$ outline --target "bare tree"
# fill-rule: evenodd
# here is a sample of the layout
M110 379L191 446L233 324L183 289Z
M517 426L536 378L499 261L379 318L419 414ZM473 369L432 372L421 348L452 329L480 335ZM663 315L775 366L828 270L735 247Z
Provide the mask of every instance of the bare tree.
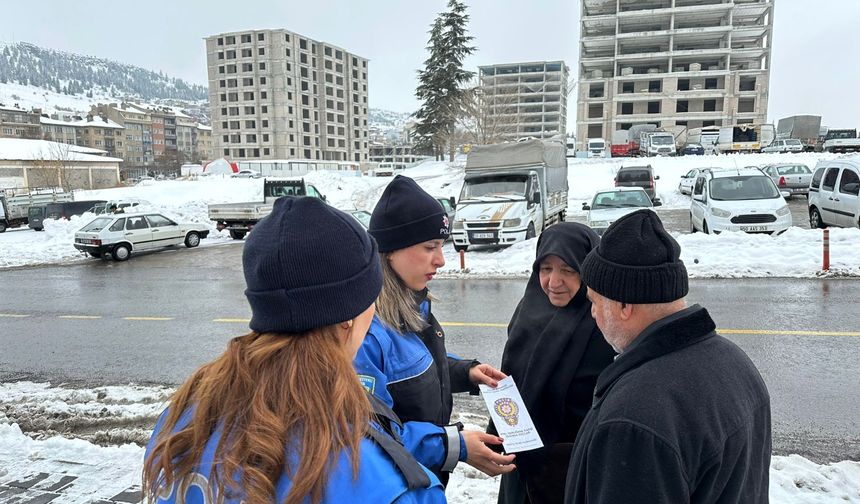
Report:
M28 186L33 187L59 187L68 192L75 188L72 173L72 160L74 155L71 145L57 142L45 142L46 147L43 147L35 157L32 166L28 168Z
M518 100L516 94L502 94L474 83L465 92L460 104L457 123L463 134L464 140L469 143L481 145L498 143L510 138L510 134L516 134L517 125Z

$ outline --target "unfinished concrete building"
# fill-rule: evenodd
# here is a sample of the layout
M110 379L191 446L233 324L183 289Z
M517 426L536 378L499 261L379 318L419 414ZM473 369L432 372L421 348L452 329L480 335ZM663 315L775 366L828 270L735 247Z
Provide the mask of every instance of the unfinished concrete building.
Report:
M547 138L566 133L567 101L568 88L567 84L569 69L563 61L544 61L536 62L479 66L480 84L488 118L484 121L497 130L494 141L498 139L513 140L526 137Z
M577 121L577 148L583 148L588 137L611 139L613 131L628 129L635 124L653 124L665 128L680 126L692 128L766 122L771 55L774 0L582 0Z

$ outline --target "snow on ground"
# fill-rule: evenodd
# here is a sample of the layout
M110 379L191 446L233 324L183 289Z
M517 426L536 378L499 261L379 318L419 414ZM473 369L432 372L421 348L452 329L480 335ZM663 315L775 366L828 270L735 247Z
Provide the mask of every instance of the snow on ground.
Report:
M677 235L688 270L693 277L811 277L819 274L821 259L821 231L793 228L779 237L728 232L718 235ZM805 163L812 168L821 159L833 158L833 154L805 153L801 154L763 154L635 159L570 159L569 178L569 214L581 213L581 205L600 189L612 186L615 172L623 165L650 163L659 177L657 191L664 204L662 209L681 209L689 207L689 198L677 192L680 176L695 167L738 167L788 161ZM149 181L144 185L100 190L75 192L75 199L103 199L140 198L151 203L150 208L182 221L205 224L213 228L208 239L202 241L203 246L232 243L227 233L215 231L207 213L209 203L231 203L262 200L263 181L259 179L236 179L223 176L212 176L195 180ZM72 247L74 232L94 216L87 215L67 221L46 221L45 232L37 233L26 229L9 231L0 235L0 268L49 263L62 263L88 260ZM445 249L447 265L440 271L440 276L528 276L532 260L535 241L517 244L507 249L475 248L466 254L466 270L460 271L459 257L448 244ZM372 210L391 177L363 177L350 172L312 172L305 179L326 196L329 203L344 210ZM453 162L429 161L404 171L431 194L438 197L458 196L463 183L465 158L460 156ZM832 229L831 234L831 275L860 276L860 233L855 229Z
M55 387L44 383L18 382L0 384L0 396L4 397L0 418L0 485L13 481L22 481L38 473L47 473L51 476L39 485L52 484L65 475L78 477L64 491L64 503L82 503L109 498L127 489L139 485L145 443L157 416L163 408L171 390L165 387L115 386L86 389ZM773 456L770 471L770 501L775 504L860 504L860 462L849 461L820 465L797 455ZM491 478L464 464L460 464L452 477L447 490L448 501L456 504L497 502L498 478ZM101 438L91 442L84 439L100 418L111 417L116 423L138 425L142 435L130 442L118 439L116 443ZM464 414L454 419L463 421L468 428L484 430L488 417L474 414ZM47 420L54 420L56 424L88 426L90 428L60 432L43 426Z

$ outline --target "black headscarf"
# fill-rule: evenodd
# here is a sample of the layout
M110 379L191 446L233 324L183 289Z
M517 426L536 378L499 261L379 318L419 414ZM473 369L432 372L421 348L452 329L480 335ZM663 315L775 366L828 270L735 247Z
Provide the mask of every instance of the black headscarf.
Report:
M600 243L597 234L587 226L577 223L563 222L548 228L541 235L538 241L535 262L523 296L508 326L508 338L502 358L501 370L514 378L546 448L555 443L569 426L564 425L568 392L590 340L602 338L590 313L591 304L586 297L586 287L584 283L565 308L552 305L540 285L539 272L541 262L549 255L557 256L578 273L586 255ZM517 454L517 471L521 476L528 477L530 461L541 462L544 454L542 449Z

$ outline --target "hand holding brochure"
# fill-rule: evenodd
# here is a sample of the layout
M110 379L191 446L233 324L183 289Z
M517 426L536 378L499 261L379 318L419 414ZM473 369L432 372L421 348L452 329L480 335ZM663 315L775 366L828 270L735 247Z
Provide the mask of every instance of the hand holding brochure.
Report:
M500 381L495 389L482 384L479 387L499 436L504 439L503 445L506 453L514 453L544 447L541 439L525 406L524 402L512 377L508 377Z

